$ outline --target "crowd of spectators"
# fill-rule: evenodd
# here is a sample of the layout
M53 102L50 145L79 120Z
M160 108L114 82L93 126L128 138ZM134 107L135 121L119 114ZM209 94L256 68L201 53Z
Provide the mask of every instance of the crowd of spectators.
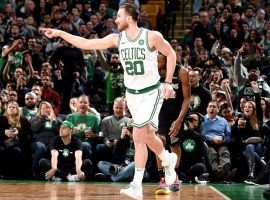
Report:
M0 2L0 43L1 47L0 68L0 125L0 161L6 165L0 167L0 174L8 178L24 178L29 177L44 178L43 170L48 168L51 153L50 148L60 148L58 143L50 141L61 131L69 133L64 127L71 129L76 149L82 151L82 160L87 161L87 168L94 170L84 175L81 170L79 176L68 180L97 179L117 181L129 179L134 171L134 147L132 139L132 129L129 125L131 117L124 100L125 88L123 82L123 69L119 60L119 55L116 49L96 50L89 51L77 49L59 38L47 39L39 29L43 27L60 29L75 35L91 39L118 32L114 19L120 3L132 2L139 8L139 1L95 0L5 0ZM191 93L190 106L181 140L182 157L178 173L182 181L194 181L195 176L190 166L199 166L204 177L209 173L209 181L227 181L232 179L237 181L252 180L266 164L269 160L270 136L269 104L270 94L270 8L270 2L257 0L238 1L209 0L206 7L193 14L191 23L181 41L171 38L170 43L177 55L177 63L189 70ZM157 180L157 167L150 151L145 178L151 180ZM147 19L147 13L143 12L143 16L139 23L140 27L150 28ZM193 149L187 141L195 140L199 148L207 149L204 155L200 149ZM190 154L191 150L200 154ZM45 176L52 178L50 173Z

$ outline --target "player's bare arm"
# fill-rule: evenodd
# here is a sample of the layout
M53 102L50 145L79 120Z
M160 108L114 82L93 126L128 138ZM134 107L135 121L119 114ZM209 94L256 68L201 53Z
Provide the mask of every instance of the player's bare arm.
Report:
M170 44L163 38L162 34L156 31L149 31L148 37L149 39L149 47L157 50L167 57L167 72L165 82L172 82L172 79L175 68L176 60L176 56L175 52L172 48Z
M180 127L187 112L189 108L190 99L191 93L190 88L189 77L189 73L187 69L185 68L181 68L179 71L178 75L182 85L183 101L181 107L181 109L177 119L173 122L169 133L170 136L175 136L178 134Z
M60 37L78 48L86 50L102 49L111 48L116 48L117 46L118 39L119 35L117 34L111 34L103 38L99 39L86 39L82 37L76 36L68 33L61 30L54 29L48 28L41 28L40 30L44 32L45 35L49 38Z

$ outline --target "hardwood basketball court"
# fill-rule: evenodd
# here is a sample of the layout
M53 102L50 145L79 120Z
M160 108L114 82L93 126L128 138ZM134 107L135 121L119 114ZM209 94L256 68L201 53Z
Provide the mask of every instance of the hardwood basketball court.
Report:
M127 187L127 183L96 183L92 182L80 183L69 183L65 182L61 183L30 181L0 181L0 200L39 200L43 199L50 200L112 200L124 200L129 198L118 194L121 188ZM176 200L180 199L185 200L207 200L250 199L252 194L254 200L263 200L262 193L264 188L261 188L257 186L249 186L242 184L221 185L220 183L216 188L214 184L210 185L205 185L185 184L181 186L181 191L177 193L171 193L170 195L160 196L154 195L156 185L151 183L152 184L144 184L144 200ZM223 192L227 193L225 190L234 192L235 194L229 198ZM250 194L246 191L247 187L253 188ZM242 196L244 192L246 195ZM236 190L232 189L236 187Z

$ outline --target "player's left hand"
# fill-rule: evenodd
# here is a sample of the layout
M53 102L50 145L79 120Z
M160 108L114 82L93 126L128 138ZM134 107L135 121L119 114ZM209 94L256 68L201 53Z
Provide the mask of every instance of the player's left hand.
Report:
M168 83L163 83L163 87L162 88L164 96L165 99L174 98L175 96L175 91L173 89L172 85Z
M171 125L169 135L171 137L176 137L178 135L182 122L175 120Z

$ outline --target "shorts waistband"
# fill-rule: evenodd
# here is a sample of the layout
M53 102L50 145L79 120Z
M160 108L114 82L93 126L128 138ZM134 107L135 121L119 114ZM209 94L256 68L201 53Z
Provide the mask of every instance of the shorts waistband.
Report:
M142 94L153 90L159 87L161 83L159 81L158 83L149 87L143 89L137 90L126 88L127 92L131 93L132 94Z

